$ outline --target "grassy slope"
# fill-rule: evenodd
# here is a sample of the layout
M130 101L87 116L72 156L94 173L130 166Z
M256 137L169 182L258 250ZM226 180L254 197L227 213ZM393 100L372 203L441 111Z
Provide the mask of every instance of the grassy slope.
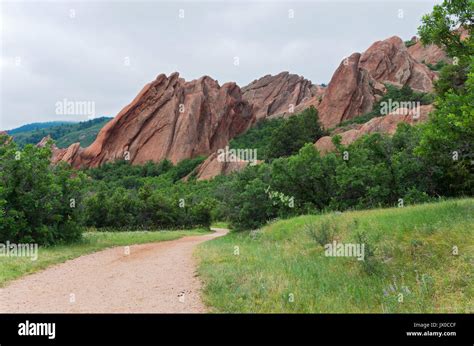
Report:
M83 241L75 244L45 248L39 248L38 253L38 259L32 262L31 258L19 257L0 257L0 287L9 281L24 275L32 273L58 263L110 247L117 246L125 246L150 242L156 242L177 239L184 236L204 234L208 232L203 229L197 229L188 231L167 231L145 232L141 231L131 232L88 232L84 234Z
M256 232L231 233L224 237L201 244L197 252L201 260L199 272L205 284L204 301L216 311L227 312L458 312L474 311L473 263L474 259L474 198L407 207L351 212L337 214L303 216L273 223ZM370 260L377 265L375 272L369 274L355 258L329 257L324 256L324 248L313 239L305 228L309 221L319 223L325 217L337 227L337 240L344 242L356 242L354 234L365 230L369 244L376 247L375 258ZM454 256L451 249L455 245L459 247L459 255ZM399 293L403 293L403 303L398 302ZM234 255L235 246L239 247L240 255ZM289 302L290 294L294 295L294 302ZM406 286L409 292L401 286Z

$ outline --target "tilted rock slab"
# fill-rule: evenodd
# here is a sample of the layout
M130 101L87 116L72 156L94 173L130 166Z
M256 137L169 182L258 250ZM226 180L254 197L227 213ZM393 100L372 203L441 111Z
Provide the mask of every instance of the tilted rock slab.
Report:
M234 172L241 171L250 164L250 162L241 160L232 162L219 161L217 151L208 157L203 163L196 168L195 172L191 173L196 175L197 180L208 180L213 178L219 175L228 175ZM189 176L184 179L186 180L189 179Z
M150 161L158 162L164 159L168 159L175 163L181 160L209 154L226 145L230 139L248 129L255 120L250 104L242 100L240 88L234 83L227 83L221 86L214 80L207 76L188 82L179 77L178 73L173 73L168 77L161 73L153 82L146 85L129 105L122 109L117 116L103 127L94 142L87 148L81 150L77 142L65 150L61 148L53 154L55 160L67 161L75 167L93 167L119 159L128 159L133 164L140 164Z
M325 128L331 128L347 120L370 111L378 98L382 96L385 91L384 83L389 83L400 87L407 85L417 91L430 92L433 88L433 82L438 76L426 66L413 58L406 49L404 42L398 37L394 36L385 40L375 42L363 54L355 53L343 60L333 76L318 108L321 122Z

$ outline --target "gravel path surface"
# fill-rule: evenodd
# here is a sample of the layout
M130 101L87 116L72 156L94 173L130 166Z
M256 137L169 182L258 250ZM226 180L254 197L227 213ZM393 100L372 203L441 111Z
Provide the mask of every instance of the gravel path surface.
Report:
M196 274L196 264L192 254L196 244L227 234L227 229L214 229L214 234L184 237L176 240L130 246L128 256L126 247L116 247L79 257L16 280L0 290L0 312L25 313L43 312L54 313L125 313L129 312L140 313L201 313L207 311L200 298L201 283Z

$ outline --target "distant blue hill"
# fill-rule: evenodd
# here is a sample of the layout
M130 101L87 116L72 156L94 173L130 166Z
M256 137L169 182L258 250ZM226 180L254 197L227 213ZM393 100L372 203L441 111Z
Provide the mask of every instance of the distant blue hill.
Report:
M50 122L38 122L26 124L11 130L5 131L9 134L12 135L20 133L49 128L51 127L58 126L66 124L72 124L77 122L67 121L52 121Z
M90 120L81 122L73 122L61 121L27 124L7 132L12 136L15 142L22 146L29 144L37 144L43 138L49 135L55 142L59 148L63 148L67 147L73 143L79 142L81 146L85 147L91 144L95 139L99 131L106 123L112 119L111 117L101 117Z

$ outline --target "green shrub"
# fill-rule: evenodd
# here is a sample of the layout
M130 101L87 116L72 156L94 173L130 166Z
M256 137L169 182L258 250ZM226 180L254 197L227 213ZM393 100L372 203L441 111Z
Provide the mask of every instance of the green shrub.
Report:
M333 219L328 217L325 217L317 221L314 221L304 226L305 230L313 240L323 247L327 244L331 243L335 238L338 231L337 227L337 223Z
M307 143L313 143L326 134L322 129L319 122L318 113L314 107L310 107L304 111L298 116L292 116L282 123L282 126L278 127L269 139L266 150L267 158L271 160L276 158L288 156L295 154Z
M445 61L441 60L434 64L435 65L428 63L426 64L430 70L434 71L438 71L442 69L443 67L447 65L447 63Z
M357 231L355 234L355 241L359 244L364 244L364 260L358 262L362 268L365 273L369 275L376 275L380 273L382 268L382 264L375 255L376 247L368 238L366 233L363 231Z
M415 43L416 45L416 41L414 40L406 40L408 41L404 41L404 43L406 47L407 48L408 48L414 45Z
M27 144L23 149L19 149L14 141L9 141L3 136L0 141L0 163L0 205L1 209L0 228L0 242L10 241L16 243L37 243L41 245L49 245L73 241L79 239L81 235L78 210L81 203L81 195L80 191L83 181L83 174L72 171L64 165L51 166L49 160L51 155L50 146L42 148Z
M288 156L295 154L307 143L313 143L325 134L320 125L317 111L313 106L298 114L293 115L287 118L282 118L267 120L263 120L259 122L245 133L237 137L230 142L230 148L237 149L257 149L258 160L272 160L276 158Z

